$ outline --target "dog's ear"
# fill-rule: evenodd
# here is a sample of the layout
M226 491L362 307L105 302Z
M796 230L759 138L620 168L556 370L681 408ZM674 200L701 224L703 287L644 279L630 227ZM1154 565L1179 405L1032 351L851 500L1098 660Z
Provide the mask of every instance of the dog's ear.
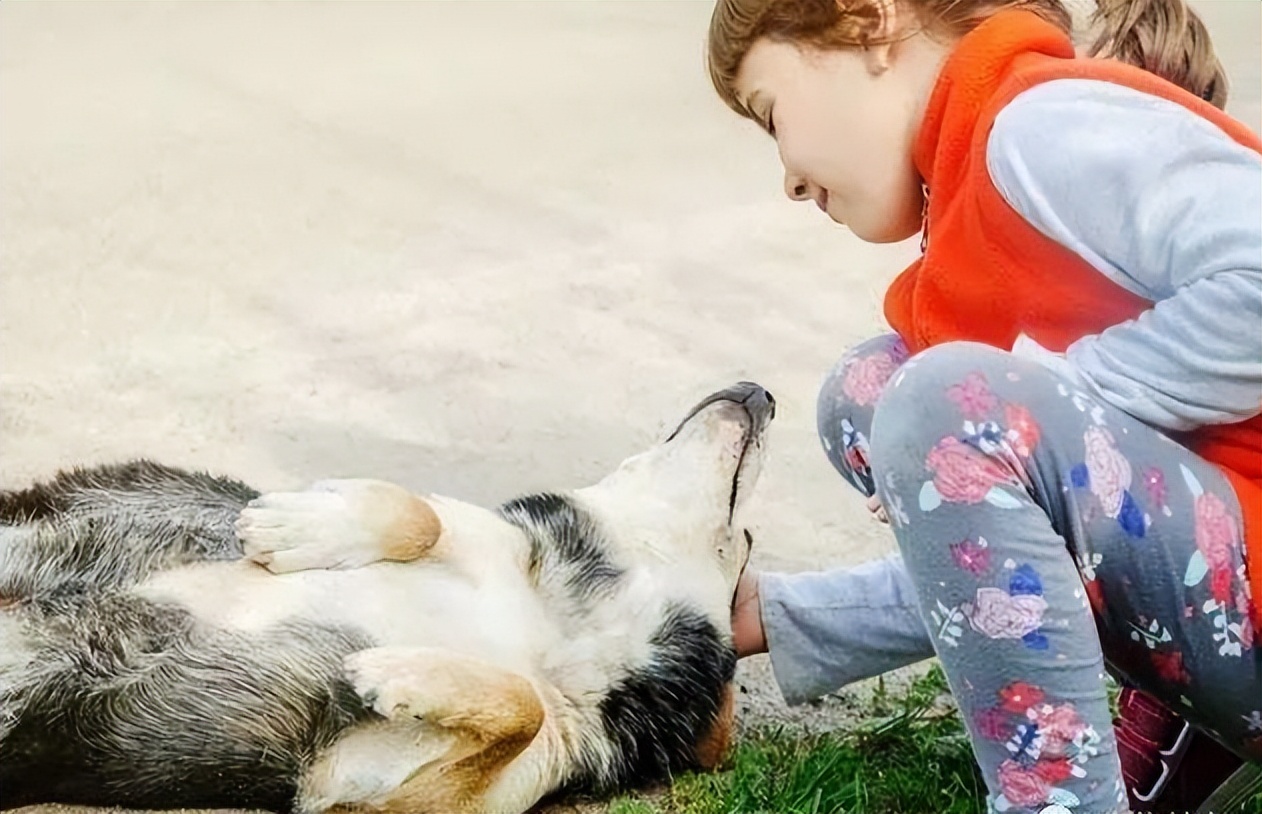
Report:
M708 771L717 769L728 753L735 722L735 685L730 681L724 688L718 713L709 731L704 734L697 745L695 753L699 767Z

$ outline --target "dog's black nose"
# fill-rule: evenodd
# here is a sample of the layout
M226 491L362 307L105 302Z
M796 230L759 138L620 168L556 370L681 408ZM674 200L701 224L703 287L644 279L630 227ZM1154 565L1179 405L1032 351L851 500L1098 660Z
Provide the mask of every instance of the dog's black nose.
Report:
M742 381L716 395L720 398L741 404L746 410L753 421L756 428L761 429L775 417L775 400L771 393L761 386L754 382Z
M742 399L738 399L745 407L757 424L764 424L775 417L775 399L770 392L758 384L751 382L742 382L736 387L743 391L747 391Z

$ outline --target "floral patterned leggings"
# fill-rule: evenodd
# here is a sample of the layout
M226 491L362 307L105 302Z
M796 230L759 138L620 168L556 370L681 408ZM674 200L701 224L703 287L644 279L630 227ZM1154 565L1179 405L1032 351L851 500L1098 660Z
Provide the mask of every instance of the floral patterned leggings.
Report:
M820 392L818 425L831 462L863 494L880 496L919 599L922 619L968 726L974 751L989 786L991 810L1002 812L1123 812L1127 809L1104 680L1106 666L1129 684L1150 692L1243 757L1262 760L1262 648L1255 649L1238 503L1231 487L1217 469L1138 420L1090 396L1042 364L982 345L953 342L911 357L898 337L886 336L865 342L841 360Z

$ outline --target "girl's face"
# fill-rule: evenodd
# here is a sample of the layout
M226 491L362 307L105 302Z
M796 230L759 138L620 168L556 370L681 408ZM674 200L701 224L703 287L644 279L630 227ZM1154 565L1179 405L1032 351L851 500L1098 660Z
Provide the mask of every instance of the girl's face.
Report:
M821 51L779 41L760 40L747 53L735 86L741 100L776 140L785 173L785 192L794 200L813 201L836 222L847 226L861 239L879 244L911 238L921 228L923 199L920 177L913 166L913 146L926 101L939 65L941 53L922 54L924 43L903 41L895 64L891 46Z

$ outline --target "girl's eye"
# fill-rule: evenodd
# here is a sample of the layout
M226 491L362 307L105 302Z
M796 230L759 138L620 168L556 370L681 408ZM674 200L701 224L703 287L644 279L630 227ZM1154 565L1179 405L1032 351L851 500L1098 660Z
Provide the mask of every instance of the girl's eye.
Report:
M766 122L766 130L772 137L776 137L776 130L774 118L774 109L768 111Z

